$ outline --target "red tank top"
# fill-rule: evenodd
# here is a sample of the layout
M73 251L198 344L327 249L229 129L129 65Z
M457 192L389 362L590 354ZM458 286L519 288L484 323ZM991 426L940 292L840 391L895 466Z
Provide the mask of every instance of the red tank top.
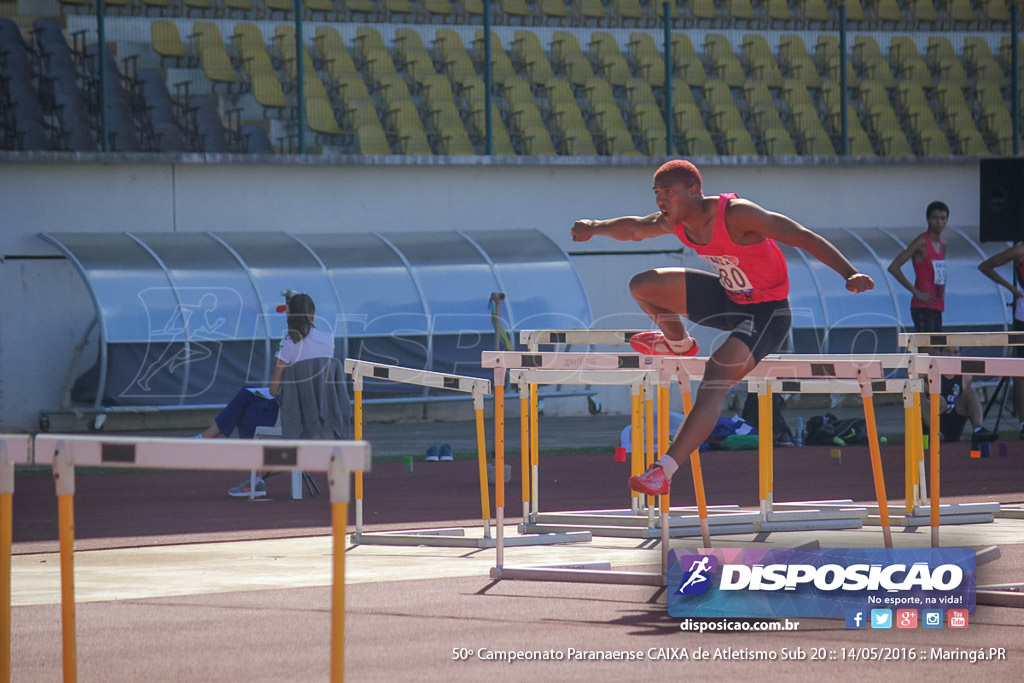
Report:
M928 308L944 312L944 294L946 278L944 255L945 245L940 242L937 249L925 232L926 252L925 258L913 264L915 275L915 288L934 295L933 301L927 303L915 297L911 301L911 308Z
M745 304L784 300L788 297L789 287L788 268L782 252L773 239L766 238L761 242L750 245L738 245L733 242L726 227L725 210L729 202L738 196L734 193L723 193L719 196L718 209L712 237L708 245L695 244L686 237L684 223L679 223L673 229L683 244L691 248L714 268L729 298L736 303Z

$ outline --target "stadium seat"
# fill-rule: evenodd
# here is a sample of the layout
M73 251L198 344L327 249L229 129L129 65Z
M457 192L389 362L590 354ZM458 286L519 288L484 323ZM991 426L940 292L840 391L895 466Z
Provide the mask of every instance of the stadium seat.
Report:
M845 6L846 10L846 19L849 24L859 25L868 21L868 17L860 0L840 0L836 4L836 10L835 15L838 20L838 6Z
M519 78L514 66L505 49L497 33L492 30L491 35L491 47L492 77L494 83L502 84L511 79ZM475 32L475 38L473 42L473 58L482 74L485 68L484 57L485 52L484 35L482 29Z
M928 65L921 56L913 39L908 35L894 35L890 43L890 60L894 65L894 70L899 80L915 82L924 85L930 85L933 81Z
M688 35L684 33L674 33L671 38L673 67L675 76L681 79L690 86L703 86L707 78L705 68Z
M662 86L665 81L665 65L664 56L651 35L647 33L635 32L630 35L630 40L627 46L633 63L641 77L648 83L657 86Z
M190 36L193 47L193 51L198 57L201 68L205 76L212 82L215 90L217 85L223 85L229 93L240 92L244 89L244 80L236 73L226 48L218 24L211 22L195 22L193 32Z
M176 23L169 21L157 20L150 23L151 42L153 50L160 58L160 66L164 68L166 60L174 60L174 66L181 67L183 63L188 63L188 57Z
M526 155L531 156L554 156L557 154L548 131L543 125L539 126L531 126L521 131L520 134L524 144Z
M335 145L340 143L343 132L338 123L338 118L330 101L323 97L306 97L305 104L306 125L314 132L315 145L330 144Z
M373 122L366 122L355 128L355 135L360 154L367 155L389 155L392 153L385 130L375 118Z
M834 81L838 83L840 79L840 67L839 38L835 35L820 35L817 40L815 52L817 60L821 67L823 78ZM848 56L846 63L846 75L848 87L855 87L859 81L853 65L853 60Z
M705 35L704 52L712 66L713 77L724 82L733 87L741 87L746 79L742 66L733 49L732 44L725 34L710 33Z
M937 4L945 13L954 27L959 29L973 27L977 22L974 11L970 0L938 0Z
M781 72L766 38L760 34L747 34L743 36L742 51L750 73L753 77L770 87L781 87L783 79Z
M1011 17L1006 0L981 0L980 5L986 21L990 24L1000 24L1009 25Z
M568 23L570 16L565 0L538 0L536 4L540 14L545 24L563 26Z
M818 27L822 27L832 19L824 0L797 0L796 3L800 9L800 16L802 17L804 24Z
M820 77L815 64L809 53L803 40L799 35L791 34L783 34L779 40L779 50L780 62L784 68L785 79L798 81L809 87L818 87L820 83Z
M863 80L881 84L888 88L896 87L896 81L875 37L870 35L857 35L854 40L852 53L853 63L856 69L860 71Z
M528 30L517 30L514 35L514 39L511 44L515 61L521 72L525 73L531 83L535 85L541 85L546 83L555 76L549 59L536 33Z
M350 53L337 29L331 26L318 26L316 30L313 45L318 57L321 61L324 69L330 78L336 83L344 77L352 76L359 77L358 71Z
M451 29L437 29L433 46L436 54L445 71L452 81L458 84L464 83L469 79L477 78L478 74L459 33Z
M990 84L1000 87L1005 83L1005 76L1002 68L993 55L991 48L986 38L981 36L966 36L963 43L963 58L976 84Z

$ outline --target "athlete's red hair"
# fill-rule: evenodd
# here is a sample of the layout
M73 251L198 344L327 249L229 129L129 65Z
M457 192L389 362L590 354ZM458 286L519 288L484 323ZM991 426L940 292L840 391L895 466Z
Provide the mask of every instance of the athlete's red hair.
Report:
M685 160L677 159L666 162L655 172L654 177L655 182L662 180L673 183L679 182L687 186L697 185L700 190L702 186L702 179L699 171L694 164Z

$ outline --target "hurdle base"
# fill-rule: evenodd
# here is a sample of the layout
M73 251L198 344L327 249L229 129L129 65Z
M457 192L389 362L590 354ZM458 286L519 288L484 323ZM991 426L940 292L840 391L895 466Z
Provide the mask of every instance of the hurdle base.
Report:
M520 526L520 533L563 532L582 529L590 530L595 536L648 539L661 537L661 516L659 511L619 509L574 511L535 514L532 519ZM736 505L709 506L708 527L713 535L754 534L754 524L761 518L757 512L744 512ZM670 537L687 537L701 535L701 523L695 507L670 508L668 516Z
M1024 505L1000 505L998 510L993 515L998 518L1021 519L1024 519Z
M641 585L660 587L667 585L666 579L661 574L638 572L627 572L604 570L555 567L495 567L490 569L490 578L506 580L526 580L628 585Z
M967 503L965 504L944 504L939 506L940 518L940 525L951 525L992 523L1000 507L998 503ZM916 527L931 526L930 506L921 506L915 507L913 513L907 515L903 506L889 506L890 526L910 528ZM875 526L881 524L877 506L869 507L869 516L865 524Z
M465 530L461 528L444 528L404 531L367 533L354 533L350 535L350 542L355 545L376 545L446 547L489 549L497 547L497 538L486 536L481 538L465 536ZM505 537L502 544L507 547L591 542L592 538L590 533L583 531L572 533L549 533L526 536Z
M571 533L585 530L596 537L648 539L660 539L662 535L661 527L618 526L614 525L594 526L586 524L573 525L569 524L532 524L521 526L521 533ZM736 524L720 523L708 528L714 536L727 535L754 534L754 522ZM669 538L699 537L702 533L699 523L686 525L673 523L669 528Z

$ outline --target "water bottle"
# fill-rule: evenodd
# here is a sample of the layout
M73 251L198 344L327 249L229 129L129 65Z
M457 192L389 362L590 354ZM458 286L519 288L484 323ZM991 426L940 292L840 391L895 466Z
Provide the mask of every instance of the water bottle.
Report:
M795 437L795 442L796 446L802 446L804 438L804 421L802 417L797 417L797 427Z

